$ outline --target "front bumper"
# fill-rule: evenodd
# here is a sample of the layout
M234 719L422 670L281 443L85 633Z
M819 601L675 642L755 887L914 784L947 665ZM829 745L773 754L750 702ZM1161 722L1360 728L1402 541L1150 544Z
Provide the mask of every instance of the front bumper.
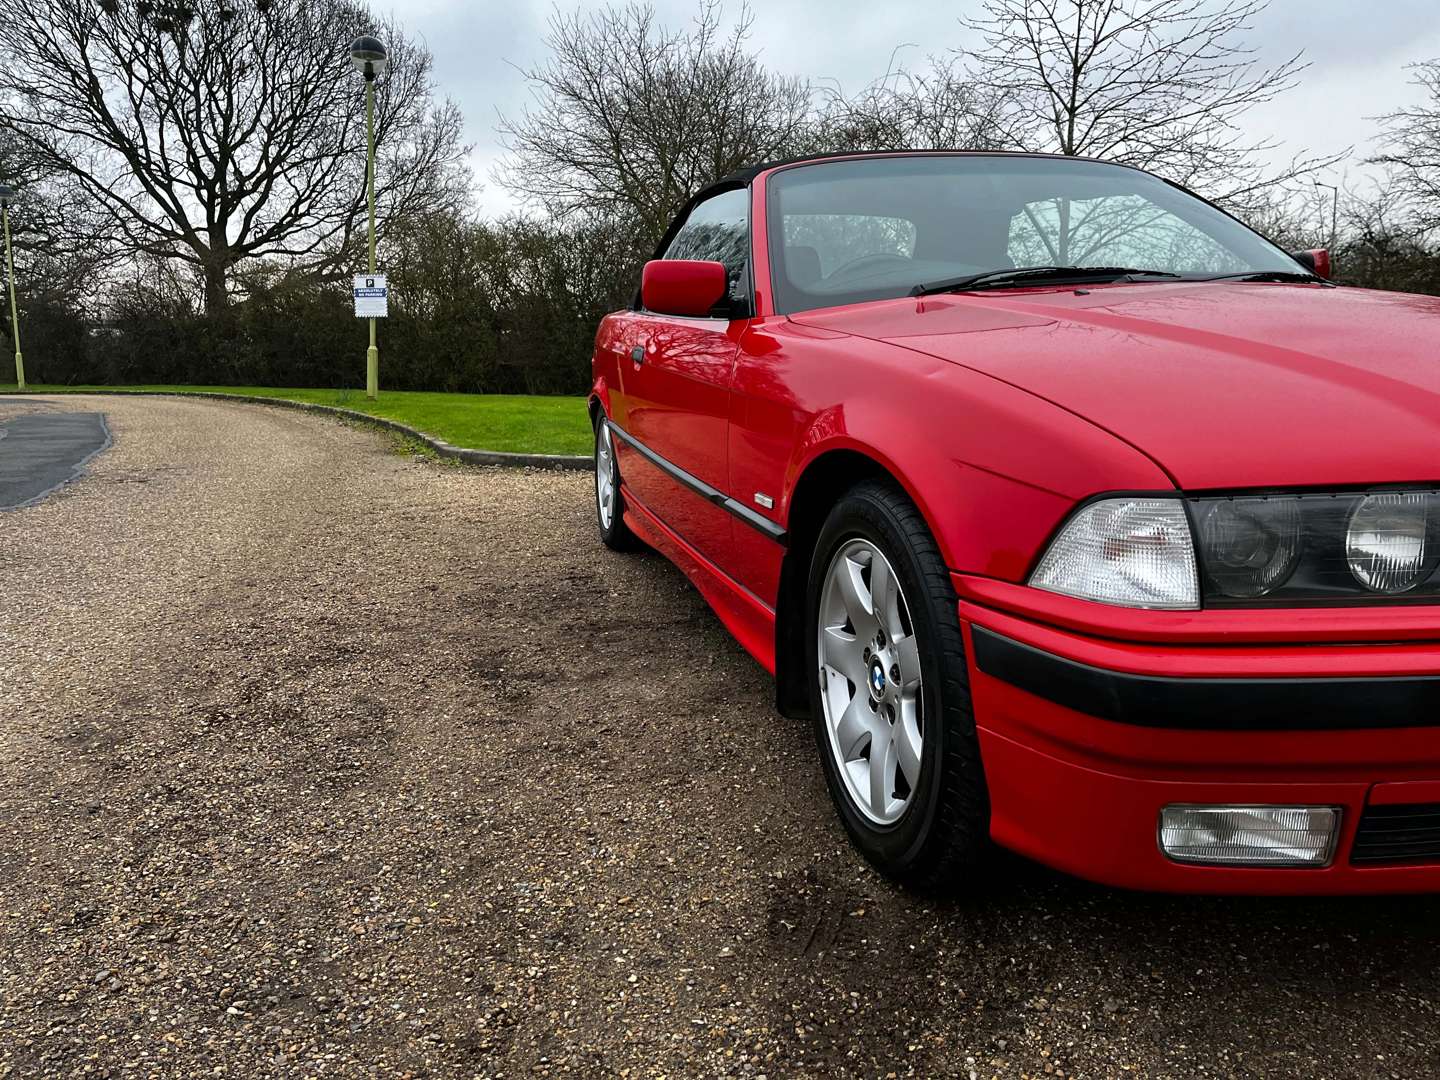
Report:
M1440 857L1356 861L1356 834L1367 811L1411 804L1440 807L1440 633L1430 642L1411 632L1398 641L1339 644L1321 634L1301 644L1266 643L1261 633L1245 635L1239 645L1209 640L1203 618L1177 643L1158 640L1119 640L1040 620L1034 613L976 603L968 579L956 575L978 732L990 790L993 838L1001 845L1083 878L1122 887L1199 893L1324 894L1440 891ZM1183 804L1335 806L1341 809L1340 834L1332 861L1324 868L1223 867L1175 863L1160 850L1156 831L1162 807Z

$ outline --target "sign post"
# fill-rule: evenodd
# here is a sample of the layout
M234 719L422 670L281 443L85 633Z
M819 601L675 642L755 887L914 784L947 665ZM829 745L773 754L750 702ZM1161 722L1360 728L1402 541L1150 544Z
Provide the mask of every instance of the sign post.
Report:
M368 138L367 177L369 220L369 272L374 275L376 269L375 179L374 118L374 80L367 80L367 132ZM367 397L373 400L378 397L378 365L379 357L375 316L371 316L369 322L369 347L367 355Z
M14 267L8 216L8 208L16 193L10 186L0 185L0 221L3 225L5 252L5 261L8 278L12 336L15 349L14 353L17 387L18 391L24 391L26 387L20 340L20 330L16 297Z
M351 45L351 62L366 82L367 174L366 178L369 222L369 272L365 277L366 313L362 313L361 278L356 279L356 315L369 319L369 347L367 355L367 397L373 400L378 397L378 351L376 319L386 317L387 300L384 277L376 273L375 130L374 123L375 99L375 82L385 71L388 64L388 51L379 40L367 35L356 39ZM377 287L379 291L378 298L372 294Z

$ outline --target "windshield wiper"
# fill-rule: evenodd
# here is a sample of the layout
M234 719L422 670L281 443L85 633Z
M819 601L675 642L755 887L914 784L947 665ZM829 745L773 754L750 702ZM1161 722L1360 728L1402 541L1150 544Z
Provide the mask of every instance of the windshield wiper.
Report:
M1150 277L1177 279L1182 275L1166 271L1117 267L1089 267L1056 265L997 269L914 286L909 295L919 297L937 293L998 287L1042 281L1055 283L1135 280Z
M1200 281L1220 281L1229 280L1240 281L1321 284L1335 288L1335 283L1314 274L1279 270L1267 270L1265 271L1250 271L1207 276L1190 279Z

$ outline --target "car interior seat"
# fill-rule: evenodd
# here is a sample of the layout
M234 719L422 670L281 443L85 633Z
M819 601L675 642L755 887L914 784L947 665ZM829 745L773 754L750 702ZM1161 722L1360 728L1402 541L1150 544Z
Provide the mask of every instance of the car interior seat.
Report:
M813 247L801 245L785 245L785 267L787 275L794 285L804 288L817 282L822 276L820 258L817 250Z

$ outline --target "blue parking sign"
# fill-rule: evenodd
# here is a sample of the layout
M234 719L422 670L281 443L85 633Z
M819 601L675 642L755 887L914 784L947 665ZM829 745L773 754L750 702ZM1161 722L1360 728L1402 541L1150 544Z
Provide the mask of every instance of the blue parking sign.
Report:
M388 314L388 292L386 276L382 274L365 274L354 277L354 292L355 314L357 318L386 318Z

